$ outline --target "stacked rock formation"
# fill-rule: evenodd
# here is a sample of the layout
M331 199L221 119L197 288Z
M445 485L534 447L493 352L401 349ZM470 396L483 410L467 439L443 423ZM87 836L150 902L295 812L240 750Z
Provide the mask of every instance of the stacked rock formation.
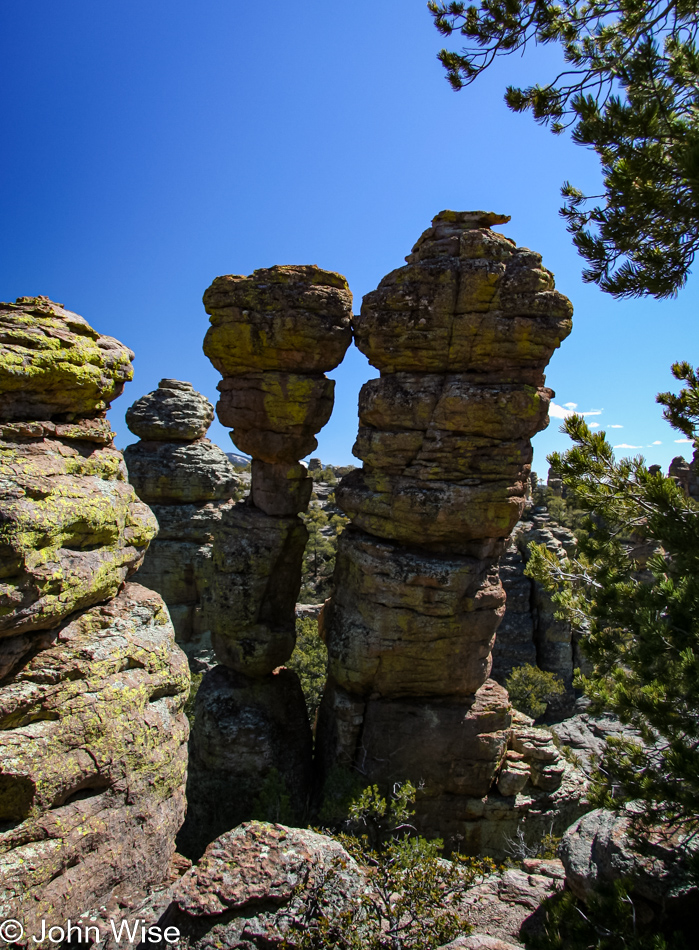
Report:
M151 545L139 573L139 580L146 586L160 593L166 603L175 628L177 641L187 654L192 672L201 672L213 666L211 636L202 611L202 593L210 581L213 534L224 512L231 508L239 483L233 467L224 452L204 437L214 417L214 407L190 383L164 378L156 390L136 401L126 413L127 426L142 440L126 448L124 455L131 483L139 497L151 507L160 527L158 537Z
M540 256L490 229L510 219L495 214L442 212L418 241L405 266L389 274L363 302L360 316L354 318L355 342L382 376L365 384L359 396L360 427L354 452L365 464L342 479L335 497L353 522L341 537L335 569L335 593L320 620L329 651L329 679L320 712L317 747L321 776L337 765L359 770L365 780L388 786L392 781L410 779L425 786L417 810L422 831L439 835L460 834L474 848L479 847L466 825L475 817L472 803L487 797L511 740L511 715L506 691L488 678L495 632L504 611L505 596L498 576L498 557L523 508L532 454L530 438L546 425L551 391L545 387L543 371L553 351L570 332L572 305L554 289L553 275L541 265Z
M248 499L224 513L214 538L212 561L215 574L206 595L205 612L219 666L204 677L197 696L188 788L189 813L180 846L190 856L198 856L210 841L251 815L262 784L283 788L297 814L302 813L309 791L311 762L311 731L297 674L278 668L290 658L295 642L295 606L301 583L301 567L308 532L298 514L306 509L313 486L300 459L318 447L315 436L332 412L334 383L323 374L340 363L351 340L351 296L344 276L311 266L281 266L255 271L250 277L224 276L216 279L203 297L212 322L204 342L204 351L223 376L217 410L221 423L232 428L234 445L252 456L252 485Z
M0 917L20 919L27 934L41 934L41 919L58 925L93 908L122 887L137 890L163 878L174 852L174 837L184 817L187 723L182 711L189 687L189 673L160 596L136 584L123 583L139 566L157 527L151 512L133 493L105 413L132 373L132 352L112 338L99 335L79 316L42 296L0 305L0 569L0 880Z

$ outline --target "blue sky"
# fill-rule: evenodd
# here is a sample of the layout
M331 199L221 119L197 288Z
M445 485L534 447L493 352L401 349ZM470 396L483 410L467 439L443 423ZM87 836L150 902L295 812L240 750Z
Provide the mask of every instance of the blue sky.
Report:
M556 64L556 50L544 49L503 61L468 90L453 94L435 57L442 43L422 0L355 0L350 5L272 0L261 7L241 0L102 0L5 0L0 10L3 51L0 88L5 133L1 161L0 300L43 293L85 316L98 330L117 337L136 351L135 378L110 412L120 447L134 440L122 421L127 406L166 376L188 380L215 402L218 376L200 350L208 322L200 297L214 276L283 263L314 263L346 274L358 305L384 274L398 266L435 213L444 208L493 210L513 216L503 232L539 253L575 306L574 331L551 360L547 376L558 406L598 412L587 420L605 429L621 455L641 453L666 467L672 457L692 451L663 420L654 394L674 386L669 365L676 359L696 359L697 278L674 301L615 301L580 280L582 265L557 213L563 180L594 192L600 181L596 156L508 111L501 98L506 85L549 79ZM360 353L352 349L337 372L336 411L318 440L321 458L339 465L352 461L358 387L375 373ZM546 452L567 447L557 418L535 441L535 468L544 475ZM227 450L232 448L227 431L215 422L209 435Z

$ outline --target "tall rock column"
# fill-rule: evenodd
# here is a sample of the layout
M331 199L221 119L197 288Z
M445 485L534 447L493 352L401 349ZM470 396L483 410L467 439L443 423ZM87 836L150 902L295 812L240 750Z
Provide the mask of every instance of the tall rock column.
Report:
M232 428L234 445L253 456L250 498L224 513L213 540L213 576L205 600L205 612L219 666L206 675L197 694L188 786L189 811L180 846L189 856L198 856L211 840L252 815L264 789L281 801L286 796L292 813L267 811L268 817L289 819L304 812L311 779L311 733L298 676L282 666L291 655L295 642L295 613L307 532L298 514L306 509L313 484L300 460L317 447L315 435L331 416L335 383L323 374L339 365L351 340L351 296L344 276L312 266L279 266L256 271L250 276L219 276L203 296L212 323L204 342L204 351L223 376L217 410L221 423Z
M554 289L553 275L541 265L540 256L490 229L510 219L495 214L442 212L418 241L405 266L389 274L364 300L360 316L354 318L355 342L382 376L365 384L359 396L359 434L353 451L365 464L342 479L335 496L352 521L340 540L335 573L335 591L320 620L329 651L329 680L321 708L316 750L321 780L336 766L354 769L364 780L385 785L407 779L423 786L417 813L423 831L441 836L466 835L465 824L491 788L509 750L511 715L506 691L488 679L495 633L504 611L505 598L498 574L498 558L523 509L532 453L530 438L546 425L551 391L545 387L543 371L552 353L571 330L571 303Z
M139 566L158 525L130 486L121 453L115 450L105 410L131 377L133 353L113 338L100 335L79 316L42 296L0 304L0 840L0 918L18 918L28 934L41 934L41 920L57 925L119 898L120 888L137 892L165 878L185 809L187 719L182 712L190 681L185 657L176 646L168 613L159 595L126 580Z
M203 672L214 665L211 637L202 608L203 593L210 582L213 535L223 514L234 505L232 498L239 486L239 480L225 452L205 437L214 416L214 409L210 402L189 383L171 379L163 379L156 390L136 401L126 413L127 426L141 441L127 447L124 454L130 481L139 497L151 507L159 526L158 537L152 542L139 573L139 582L161 594L166 603L175 628L176 639L187 655L193 672Z

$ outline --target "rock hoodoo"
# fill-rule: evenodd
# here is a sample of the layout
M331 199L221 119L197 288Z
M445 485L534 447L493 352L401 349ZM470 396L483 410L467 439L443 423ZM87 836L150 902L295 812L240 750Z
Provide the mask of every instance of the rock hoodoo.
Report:
M161 594L167 605L175 628L177 640L186 653L193 671L200 672L213 666L211 635L202 612L203 591L210 582L213 534L224 512L230 509L239 483L233 467L223 451L205 437L214 416L214 409L210 402L189 383L170 379L162 379L157 390L136 401L126 413L127 426L142 440L127 447L124 454L130 480L140 498L150 506L159 524L159 535L151 545L139 573L140 582Z
M508 535L522 513L532 457L530 438L546 425L551 391L545 387L543 371L554 350L571 330L572 305L555 288L552 274L542 266L540 256L490 229L510 219L495 214L442 212L418 241L405 266L392 272L366 297L354 323L356 344L382 376L365 384L359 396L359 434L353 451L365 464L342 479L335 497L353 521L340 540L335 573L335 592L320 621L329 652L329 678L320 713L316 751L323 776L335 766L355 768L365 780L382 784L408 779L424 786L417 813L423 833L463 839L465 849L497 851L487 820L513 813L513 803L502 799L526 788L530 804L560 785L565 769L554 746L539 754L539 740L518 745L506 692L489 678L494 635L504 611L505 596L498 574L498 559ZM500 769L509 771L500 794L494 790ZM515 810L522 816L526 794Z
M112 338L99 335L82 318L43 296L0 305L0 531L1 603L0 650L0 916L20 919L28 933L41 933L40 921L74 919L125 887L136 890L163 879L174 852L174 837L184 817L187 723L182 713L190 675L160 596L125 580L137 569L156 530L155 518L130 487L121 454L112 447L113 435L104 413L132 374L132 352Z
M328 420L333 406L334 382L323 375L338 365L351 341L351 295L344 276L312 266L278 266L241 276L219 276L204 295L204 305L211 318L203 350L223 376L217 410L220 421L233 429L232 438L237 448L253 456L250 497L224 513L215 534L212 553L213 577L205 599L205 614L218 661L223 665L205 675L197 696L188 788L189 813L180 846L191 856L198 856L211 840L252 815L254 796L274 768L293 805L303 807L310 787L311 737L302 691L296 674L279 668L290 658L295 642L295 610L307 532L298 514L307 508L313 483L300 459L317 447L315 435Z

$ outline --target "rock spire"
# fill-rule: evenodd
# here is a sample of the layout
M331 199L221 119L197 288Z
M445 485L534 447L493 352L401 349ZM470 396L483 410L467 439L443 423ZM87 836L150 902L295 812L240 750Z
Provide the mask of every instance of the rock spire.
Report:
M159 525L158 537L151 545L138 575L141 582L161 594L167 604L175 628L177 641L187 654L193 672L202 672L214 664L211 633L202 608L204 593L211 581L213 536L224 512L232 507L239 488L239 480L232 465L222 450L205 437L214 416L213 405L188 382L163 378L156 390L138 399L126 413L127 426L142 440L127 447L124 454L130 480L140 498L150 505Z
M556 752L514 748L511 714L506 692L489 678L495 633L504 611L505 597L498 574L498 555L523 510L530 470L532 435L546 426L551 390L545 387L544 367L571 327L572 305L554 286L553 274L541 265L541 256L490 229L510 219L485 212L445 212L438 214L402 266L385 277L365 299L354 325L356 344L382 376L364 385L359 398L359 431L354 451L364 465L343 478L336 491L337 502L353 520L340 541L335 573L335 593L322 614L321 627L329 650L329 679L320 712L316 752L322 776L336 766L358 770L365 781L383 784L409 779L425 788L417 813L423 832L440 836L461 835L470 850L479 850L483 830L470 823L493 787L505 759L550 762L546 778L539 767L516 768L535 791L554 788L564 771Z
M198 856L212 839L252 815L261 784L278 781L297 811L302 811L309 793L311 773L311 733L298 676L283 667L295 645L295 606L301 582L301 566L308 532L298 515L307 509L313 483L300 459L318 447L315 436L331 415L335 383L323 374L339 365L351 340L351 295L344 276L312 266L278 266L259 270L247 277L233 275L216 278L203 297L211 324L204 341L204 351L223 376L217 410L220 421L233 429L231 437L238 449L253 456L250 498L225 512L215 533L212 555L213 573L204 608L219 666L205 675L197 696L188 788L189 813L181 844L189 855Z
M134 894L165 878L184 813L187 723L182 711L189 687L189 674L161 597L137 584L124 583L140 564L156 529L155 518L130 487L121 453L115 450L105 412L132 374L132 352L112 338L100 335L81 317L44 297L23 297L14 304L0 304L0 566L3 582L0 586L0 806L0 917L21 920L28 934L41 933L41 920L56 922L74 919L125 888Z

